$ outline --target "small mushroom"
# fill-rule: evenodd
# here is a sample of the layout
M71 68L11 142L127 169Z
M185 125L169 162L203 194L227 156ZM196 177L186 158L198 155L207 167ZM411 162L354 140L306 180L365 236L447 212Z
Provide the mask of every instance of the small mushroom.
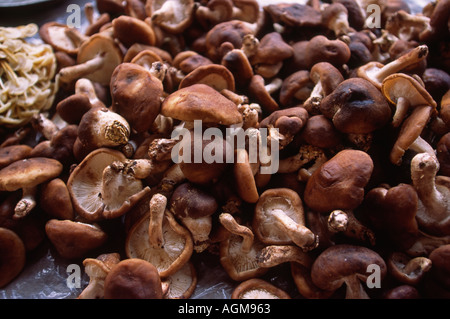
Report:
M39 185L60 175L63 168L62 164L58 161L53 159L41 157L35 157L17 161L12 163L4 168L0 170L0 191L6 191L11 192L19 190L22 190L22 199L16 204L14 218L22 218L29 214L37 204L36 199L36 193Z
M337 87L340 83L344 81L344 78L339 70L330 63L328 62L319 62L312 66L309 74L311 80L314 84L314 86L309 97L304 101L303 106L307 109L310 114L315 114L319 113L319 106L323 98L333 92Z
M128 233L126 240L125 249L126 255L130 258L137 258L145 260L153 264L157 269L160 276L165 278L172 275L181 269L189 260L193 252L193 243L192 236L188 229L178 223L172 213L166 209L167 199L164 195L158 194L153 195L149 203L150 213L143 216L140 220L135 223Z
M43 24L39 29L39 34L42 40L46 43L51 45L55 51L59 51L64 52L71 56L75 56L78 54L80 46L87 37L77 31L72 29L68 26L64 24L54 21Z
M236 281L242 281L261 276L267 272L268 268L261 267L257 265L256 258L260 251L265 245L256 239L251 228L244 225L239 224L235 217L229 213L220 213L219 218L220 224L230 233L227 239L222 240L220 243L220 263L230 278Z
M14 145L3 146L5 147L0 147L0 169L5 167L14 162L20 160L27 158L30 154L33 148L31 146L24 144L12 144Z
M71 198L65 181L60 178L55 178L41 185L40 195L39 200L39 205L47 214L53 218L60 219L64 219L73 220L75 216Z
M393 116L392 123L393 127L399 127L412 108L413 110L415 106L430 105L435 109L437 105L431 96L421 84L411 76L401 73L396 73L387 77L383 80L381 88L382 92L389 102L395 105L395 112Z
M365 281L371 273L368 269L369 265L375 265L379 267L379 272L380 280L385 279L387 272L387 267L385 262L381 256L376 252L363 246L359 246L344 244L338 244L325 249L315 260L311 269L311 276L313 283L322 289L330 291L335 291L345 284L346 288L345 299L370 299L369 295L364 288L364 284L360 281Z
M87 40L83 42L79 49L77 56L77 64L73 66L69 66L61 69L57 75L59 80L63 84L69 84L79 79L84 77L94 82L97 82L104 85L108 85L112 74L117 65L119 65L122 61L123 56L121 51L113 39L113 38L102 33L96 33Z
M199 22L202 26L204 28L208 30L213 26L219 23L224 22L230 20L233 16L233 0L212 0L203 5L200 3L195 9L195 20Z
M107 275L112 268L119 263L120 259L120 255L117 253L109 253L107 254L102 254L95 258L87 258L83 260L83 265L86 273L90 278L88 284L79 295L77 299L104 299L104 285L105 279Z
M0 287L2 288L9 284L12 281L21 273L25 266L26 260L26 251L25 246L21 238L12 230L0 226Z
M176 187L171 197L168 205L170 210L174 215L191 233L194 241L194 250L197 252L203 252L209 245L210 241L209 237L212 227L212 216L218 208L218 204L216 200L212 195L189 182L180 184Z
M145 260L137 258L131 258L122 260L113 267L108 273L104 281L104 299L163 299L163 294L162 283L158 271L154 265Z
M348 35L350 31L349 13L346 7L341 3L337 2L333 2L324 8L321 12L322 19L322 23L330 30L334 33L335 37L344 41L345 42L349 40Z
M108 238L107 233L101 229L98 225L69 220L65 220L49 219L45 225L45 230L46 234L53 246L61 257L68 259L86 258L87 254L104 245Z
M256 278L252 278L242 282L237 286L234 289L231 295L230 299L291 299L288 293L274 285L262 279Z
M114 71L111 77L110 88L112 100L111 110L124 117L129 124L132 130L138 133L148 131L155 120L160 111L161 105L161 100L164 88L162 82L157 78L148 70L141 66L131 62L129 63L121 63Z
M300 70L295 72L294 72L285 78L282 83L279 94L279 99L281 106L288 107L292 107L304 102L309 98L314 87L314 82L310 80L310 75L309 70Z
M183 78L179 84L179 89L184 88L190 86L194 84L203 84L208 85L220 92L223 90L235 91L235 82L233 74L224 66L220 64L209 64L207 65L203 65L196 68L190 72Z
M367 184L371 176L373 169L373 162L370 156L366 153L362 151L349 149L340 151L334 156L323 164L315 171L307 181L304 193L304 200L306 205L313 210L319 212L329 212L336 209L349 210L354 209L360 205L364 199L364 188Z
M134 176L133 171L127 169L127 160L123 153L115 150L104 148L99 148L87 155L80 164L79 163L71 173L67 182L67 187L69 191L75 211L81 216L87 220L94 221L119 217L126 213L137 202L150 191L149 187L144 187L143 182L138 178Z
M102 147L114 147L124 145L128 142L131 131L130 125L124 117L117 113L105 107L99 107L95 108L92 108L83 115L78 126L78 138L82 146L89 151Z
M421 45L408 52L404 54L395 60L388 63L384 65L382 63L374 61L366 64L362 66L357 69L357 74L358 76L371 82L375 86L379 89L381 89L381 85L383 80L391 74L398 73L410 65L415 64L426 58L428 56L429 48L425 45Z
M404 253L398 252L393 252L387 260L387 264L388 272L397 280L401 283L416 286L420 283L432 267L432 263L430 259L426 257L410 257Z
M311 250L317 247L319 238L306 226L306 220L302 201L296 192L287 188L280 188L276 189L268 189L262 193L255 207L252 224L252 229L261 242L268 244L294 244L307 251Z
M450 220L450 189L448 179L444 176L441 177L437 176L439 169L439 162L427 153L419 153L412 158L411 165L411 174L412 184L416 190L420 200L416 217L421 228L432 235L444 236L449 234Z

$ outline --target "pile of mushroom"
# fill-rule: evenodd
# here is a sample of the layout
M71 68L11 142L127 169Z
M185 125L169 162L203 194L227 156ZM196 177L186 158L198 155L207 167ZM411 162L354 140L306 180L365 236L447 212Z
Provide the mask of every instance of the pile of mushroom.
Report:
M448 15L450 8L448 0L433 1L419 13L412 13L406 1L374 1L380 6L382 26L372 27L362 2L353 0L325 2L259 4L257 0L198 1L186 0L107 1L99 0L86 6L90 24L86 32L52 22L41 27L40 36L52 48L57 59L56 84L60 91L52 105L18 128L0 126L0 252L0 283L3 287L15 280L25 266L27 254L47 240L60 257L83 265L90 280L78 298L192 298L201 274L196 268L203 258L215 259L233 287L231 298L448 298L450 294L448 265L443 261L450 245L450 129L449 112L450 80ZM278 171L263 171L268 162L251 160L252 143L278 145ZM236 146L225 138L207 136L208 128L225 132L242 128L249 132L248 140ZM14 102L5 82L1 81L0 111ZM285 270L292 289L277 285L269 276ZM4 65L9 51L0 46L1 80L13 75ZM212 155L214 161L196 157L197 153Z

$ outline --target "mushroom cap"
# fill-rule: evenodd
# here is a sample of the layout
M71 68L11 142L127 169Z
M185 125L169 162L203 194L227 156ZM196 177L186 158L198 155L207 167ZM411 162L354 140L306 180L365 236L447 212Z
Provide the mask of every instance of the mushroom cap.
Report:
M134 224L128 233L125 246L125 252L128 258L137 258L146 260L153 264L158 270L160 277L167 277L172 275L181 269L189 260L193 252L193 241L191 233L184 227L178 223L172 213L166 211L163 218L162 229L164 244L161 248L150 246L149 231L150 214L147 214Z
M312 81L316 84L320 82L322 86L323 93L325 96L329 94L345 79L339 70L329 62L318 62L311 67L310 73L310 77Z
M12 230L6 228L0 227L0 288L4 287L8 284L15 278L16 278L23 269L25 265L26 259L26 251L25 246L21 238Z
M71 39L66 33L66 31L69 27L65 24L54 21L43 24L39 29L39 34L41 38L45 43L49 44L53 47L55 51L61 51L66 53L70 55L77 55L79 48Z
M147 16L151 17L152 23L160 27L168 33L177 34L181 33L192 24L194 15L195 5L193 0L172 0L168 1L164 0L148 0L145 5Z
M396 105L398 98L402 97L408 100L411 107L414 107L418 105L430 105L435 109L437 105L432 97L424 87L416 80L412 77L406 74L402 73L396 73L387 77L383 80L381 89L383 94L390 102Z
M236 191L240 198L249 203L255 203L259 200L259 195L251 163L249 161L249 156L247 150L243 149L237 149L236 152L237 153L236 157L237 159L235 164L234 162L234 168L233 172L236 185Z
M387 275L387 267L385 262L381 256L376 252L366 247L346 244L337 244L326 249L316 258L311 268L311 279L316 286L322 289L330 291L334 291L341 287L348 277L356 277L360 280L365 281L372 272L367 272L368 266L373 264L379 266L381 280Z
M190 298L196 289L198 280L197 276L197 272L194 265L191 261L188 261L182 268L167 278L170 281L169 290L165 298L170 299L186 299Z
M27 158L30 154L33 148L30 146L23 144L13 144L15 145L10 145L3 147L0 148L0 169L5 167L14 162L20 160Z
M259 199L255 206L252 224L252 228L256 236L265 244L275 244L279 245L286 244L292 244L293 242L286 232L284 231L284 227L277 225L280 222L271 214L275 210L280 210L288 217L298 224L305 225L305 219L302 200L301 199L297 192L288 188L273 188L264 191L259 198Z
M142 181L131 176L120 172L110 180L107 186L112 189L108 190L104 190L102 186L103 182L103 171L115 161L124 162L126 158L121 151L105 148L99 148L88 154L76 168L72 171L67 182L67 186L70 194L75 211L82 217L92 221L107 218L114 218L124 214L133 207L135 203L149 191L149 187L143 187ZM112 198L106 198L104 191L117 192Z
M28 187L34 187L42 183L58 176L63 171L63 165L58 161L54 159L42 157L35 157L17 161L0 170L0 191L16 191L16 190Z
M112 25L114 37L118 39L125 47L129 47L135 43L139 43L143 45L147 45L151 46L155 45L156 41L156 36L154 31L152 27L144 21L132 16L124 15L120 15L112 20Z
M374 167L371 157L365 152L358 150L347 149L339 152L333 157L324 163L315 171L307 181L304 193L304 202L313 210L319 212L328 212L337 209L350 210L355 208L363 202L365 190L364 189L370 178Z
M40 207L48 214L54 218L61 219L68 219L72 220L75 216L71 198L65 182L60 178L56 178L47 182L42 185L39 200Z
M218 204L215 198L209 193L189 182L185 182L176 187L170 199L169 204L170 210L174 213L176 217L181 218L189 217L192 218L199 218L212 215L218 209Z
M327 149L332 148L338 146L342 142L342 138L341 133L336 129L331 120L326 117L322 114L309 117L303 129L300 133L301 139L305 141L308 144L321 148Z
M106 243L108 236L102 229L95 225L69 220L49 219L45 225L45 230L48 237L60 256L64 258L71 259L84 258L90 252Z
M184 76L179 85L179 89L184 88L190 86L194 84L205 84L210 86L215 89L219 92L225 89L235 92L235 83L233 74L224 66L219 64L210 64L208 65L203 65L196 68Z
M112 102L111 108L115 112L123 116L130 125L132 129L139 133L147 131L151 126L159 113L161 106L161 100L164 89L161 81L154 76L145 68L135 63L121 63L114 71L111 77L110 87Z
M290 58L293 54L293 48L289 44L285 42L283 38L279 32L271 32L266 34L261 38L255 54L249 58L252 65L265 64L275 64L286 59Z
M297 3L280 3L276 4L272 4L263 6L264 11L269 14L274 23L280 23L283 25L294 27L311 27L316 28L321 26L321 12L309 5L305 5Z
M285 107L293 106L299 102L303 102L309 97L314 86L314 82L310 78L310 72L307 70L300 70L291 74L284 79L282 85L280 89L279 98L280 104Z
M316 35L307 42L306 46L305 59L304 63L306 63L305 66L309 69L315 64L321 62L328 62L338 68L349 61L351 54L350 50L347 44L340 40L331 40L326 37L322 35Z
M210 123L226 125L236 124L242 122L242 116L235 103L225 97L213 88L205 84L196 84L180 89L172 93L163 100L161 107L161 114L170 117L180 120L185 121L201 120L205 123Z
M450 290L450 282L449 278L450 274L450 269L448 261L450 257L450 244L446 244L440 246L432 251L429 256L432 263L432 270L431 268L432 275L435 280L439 280L441 285L445 287L448 290Z
M109 84L111 76L114 70L122 61L123 55L120 49L113 39L113 38L101 33L97 33L81 44L77 57L77 64L81 64L90 60L98 56L103 56L104 61L103 63L103 67L85 76L90 80L105 85Z
M127 259L121 261L111 269L105 279L104 287L105 291L105 299L162 299L163 295L161 281L159 274L155 266L146 260L135 258Z
M361 78L352 78L343 81L328 95L322 100L319 107L322 113L327 117L332 119L333 123L338 130L344 133L367 134L379 129L388 123L391 118L391 109L385 98L377 88L368 81Z
M291 299L288 293L274 285L262 279L257 278L253 278L244 281L239 284L233 291L230 298L233 299Z
M60 117L64 120L70 124L78 124L84 114L92 108L92 104L90 102L89 97L85 94L73 94L62 100L58 102L56 106L56 110Z
M278 103L271 95L265 86L265 80L260 74L256 74L252 76L252 77L248 86L249 95L256 100L267 114L269 114L279 109Z

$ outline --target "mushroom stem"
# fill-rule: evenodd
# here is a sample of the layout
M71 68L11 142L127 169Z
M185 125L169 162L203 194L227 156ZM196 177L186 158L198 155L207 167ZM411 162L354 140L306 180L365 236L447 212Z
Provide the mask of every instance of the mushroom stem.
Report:
M364 289L359 279L355 276L349 276L345 278L346 290L346 299L370 299L370 298L367 293Z
M318 81L314 86L311 92L309 97L305 100L304 105L308 112L312 112L312 111L317 109L320 104L320 101L323 99L324 95L324 91L323 86L321 81ZM301 96L297 97L295 98L299 98Z
M14 212L13 218L18 219L22 218L28 215L33 208L37 205L36 198L37 187L29 187L27 188L23 188L22 191L23 191L21 200L16 204Z
M248 58L252 56L257 52L259 45L259 41L257 37L256 37L252 34L248 34L243 37L241 49Z
M398 127L402 122L406 116L409 109L410 105L409 101L405 98L401 97L399 97L396 104L396 109L394 114L393 117L392 123L393 127Z
M32 120L32 125L34 129L42 134L47 140L51 140L54 135L59 131L59 129L55 123L49 119L44 115L44 114L41 113L33 115Z
M361 241L370 243L373 247L375 244L375 235L372 230L371 230L365 226L356 218L352 212L345 212L341 210L335 210L330 213L328 220L328 228L331 232L336 233L342 233L347 237L356 239Z
M231 214L227 213L221 213L219 216L219 221L224 227L226 229L231 232L231 233L242 237L241 251L244 253L248 253L250 251L254 241L254 234L250 228L239 224L236 220Z
M281 78L274 78L272 81L264 86L266 90L269 94L273 94L274 93L281 88L283 81Z
M281 173L292 173L297 171L301 168L306 164L314 160L322 158L324 155L323 151L319 148L311 145L302 145L299 150L298 154L292 156L279 161L279 165L278 172Z
M149 237L149 242L152 248L162 248L164 244L164 239L162 227L163 223L163 220L167 204L167 199L164 195L158 194L154 194L149 202L150 212L150 218L148 231Z
M443 193L438 190L435 179L436 179L436 175L439 170L439 163L436 158L427 153L419 153L411 160L411 175L412 183L418 194L420 200L426 208L426 211L432 214L434 219L439 221L448 218L449 207L448 206L448 199L446 199Z
M283 211L279 209L276 209L271 212L274 217L278 221L283 225L284 229L283 229L289 237L294 243L305 251L311 250L317 247L319 243L318 238L312 231L305 226L297 223L293 220Z
M401 56L397 59L385 65L380 69L376 72L375 77L377 81L382 82L384 78L394 73L399 72L405 68L422 60L427 57L428 53L428 47L425 45L420 45L415 48L407 53Z
M265 247L258 253L257 257L258 265L266 268L273 267L283 263L290 262L294 262L300 264L305 267L310 269L314 260L299 247L294 245L270 245Z
M182 171L179 164L174 164L165 172L164 176L160 182L157 187L157 191L167 197L170 197L174 190L176 186L184 180L185 180L185 176Z
M59 81L63 83L70 83L75 80L86 76L89 74L94 72L102 68L104 63L104 54L100 54L93 58L83 63L72 66L66 67L60 70L59 75Z

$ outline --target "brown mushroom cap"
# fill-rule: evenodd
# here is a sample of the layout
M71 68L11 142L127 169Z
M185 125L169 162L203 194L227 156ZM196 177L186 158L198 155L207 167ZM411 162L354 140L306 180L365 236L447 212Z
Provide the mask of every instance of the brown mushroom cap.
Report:
M264 11L269 14L274 23L278 23L292 27L307 27L318 28L321 24L321 12L309 5L305 5L297 3L279 3L277 4L272 4L263 6Z
M300 70L291 74L283 80L282 85L280 89L279 99L281 106L287 107L292 106L298 103L303 102L309 97L314 86L314 82L310 79L310 75L309 70Z
M62 219L67 219L72 220L75 216L71 198L65 182L60 178L55 178L43 184L41 188L40 196L39 200L40 206L43 210L53 218Z
M39 34L41 38L45 43L49 44L57 51L61 51L73 56L75 56L78 52L80 43L76 43L67 33L67 30L70 28L66 25L55 21L45 23L41 26L39 30Z
M156 37L155 33L150 25L143 21L137 18L125 15L122 15L112 20L112 25L114 37L118 39L121 43L127 47L129 47L135 43L139 43L145 45L153 46L156 42Z
M16 278L23 269L25 265L26 259L26 251L25 246L21 238L12 230L6 228L0 227L0 288L4 287L8 284L15 278Z
M32 147L24 144L16 144L14 145L10 145L3 147L0 148L0 169L3 168L16 161L24 159L29 156L32 150Z
M335 291L346 282L346 297L351 299L354 298L368 298L367 294L362 287L365 283L361 283L360 280L364 282L371 273L367 271L369 265L377 265L380 270L379 274L381 279L385 278L387 271L387 267L385 262L379 254L372 250L363 246L357 246L345 244L338 244L325 249L315 260L311 269L311 278L315 285L322 289L330 291Z
M142 259L134 258L130 258L121 261L111 269L105 279L104 288L105 299L162 299L163 295L160 276L156 267L149 262Z
M50 219L45 225L45 230L49 239L61 257L69 259L73 259L86 257L86 254L100 247L107 242L108 236L102 229L97 226L80 222L69 220L64 220Z
M306 51L304 64L306 67L306 69L310 69L314 64L321 62L329 62L334 66L338 68L347 63L350 58L351 54L350 50L347 44L340 40L330 40L322 35L317 35L310 39L306 45Z
M324 115L333 121L336 128L343 133L348 133L363 134L370 133L382 127L388 123L391 117L391 109L383 96L377 88L369 82L361 78L352 78L343 81L336 87L334 91L325 97L320 104L319 108Z
M205 123L211 123L225 125L229 125L242 122L242 116L235 103L225 97L212 87L204 84L196 84L177 90L165 98L161 106L161 114L170 117L184 121L188 121L201 120Z
M319 212L328 212L337 209L354 209L364 200L364 188L370 179L374 166L371 157L366 153L362 151L349 149L341 151L318 168L307 181L304 194L304 202L313 210Z
M308 144L322 148L328 149L333 148L337 146L342 142L342 138L341 133L335 127L330 119L327 118L322 114L310 116L300 134L301 139Z
M179 85L179 89L184 88L190 86L194 84L205 84L210 86L215 89L219 92L223 90L235 91L235 83L233 74L224 66L219 64L211 64L207 65L203 65L196 68L187 74L181 81Z
M148 70L141 66L134 63L121 63L114 71L111 77L110 88L112 100L112 110L121 115L127 120L133 130L139 133L147 131L151 126L159 113L161 106L161 100L164 90L161 81L151 74Z
M438 142L436 148L436 155L438 159L440 165L440 169L439 173L446 176L450 176L450 132L443 135Z
M210 194L189 182L178 185L172 195L169 202L169 206L172 212L179 218L183 218L187 217L194 218L199 218L212 215L218 209L218 204L215 198Z
M19 189L30 187L34 187L42 183L58 176L62 172L63 166L59 161L53 159L41 157L35 157L33 158L25 159L14 162L1 170L0 171L0 191L15 191Z

